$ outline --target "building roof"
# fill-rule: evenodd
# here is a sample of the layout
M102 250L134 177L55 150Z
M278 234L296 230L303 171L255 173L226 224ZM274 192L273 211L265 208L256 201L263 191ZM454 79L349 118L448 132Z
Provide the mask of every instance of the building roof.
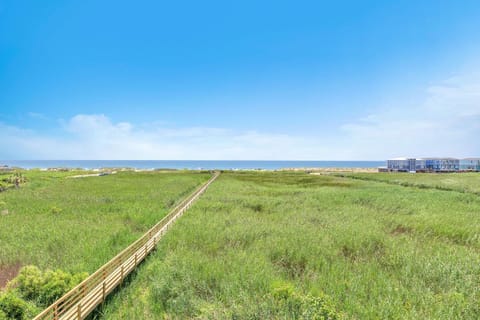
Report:
M395 158L387 159L390 161L396 161L394 160L401 161L405 161L414 159L419 161L426 160L445 160L456 161L460 160L475 161L480 161L480 157L474 157L459 159L460 158L446 157L428 157L416 158L402 157L399 157Z
M418 158L417 160L459 160L458 158L444 157L426 157L422 158Z
M396 158L390 159L387 160L410 160L415 158L400 157Z

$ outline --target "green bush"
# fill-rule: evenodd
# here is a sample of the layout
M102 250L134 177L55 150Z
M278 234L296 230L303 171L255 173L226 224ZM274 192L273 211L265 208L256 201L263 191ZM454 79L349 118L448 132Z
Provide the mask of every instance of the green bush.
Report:
M87 277L87 273L72 274L61 270L50 270L43 272L34 266L27 266L22 268L18 276L14 279L13 284L26 299L35 301L41 305L45 306L52 303L74 287Z
M272 285L271 292L281 313L287 313L284 315L288 318L307 320L337 320L345 318L341 313L337 312L335 307L330 298L324 294L320 294L317 296L297 294L293 285L285 282L277 282Z
M286 300L290 299L293 295L295 291L295 290L292 284L284 282L278 281L280 282L274 282L271 287L271 291L273 296L275 299L280 301L282 300Z
M0 295L0 320L14 319L18 320L29 319L33 317L40 311L38 307L45 307L53 302L70 290L84 279L88 275L85 273L72 274L61 270L43 272L38 268L34 266L26 266L20 270L19 274L9 285L6 292Z
M20 173L16 173L6 177L2 177L0 180L0 192L19 185L24 183L27 181L25 177Z
M35 266L24 266L20 271L18 276L12 281L12 285L17 287L21 291L23 296L27 299L34 299L40 295L40 291L43 284L43 278L41 270Z
M344 319L343 315L336 311L335 307L329 297L323 294L319 296L314 296L308 295L304 296L300 296L301 315L300 319L319 320L329 320Z
M58 214L62 212L62 209L58 207L54 206L51 208L51 213L56 214Z
M18 296L14 290L10 290L0 295L0 320L11 319L16 319L20 320L32 318L38 312L37 308L33 305L25 301Z

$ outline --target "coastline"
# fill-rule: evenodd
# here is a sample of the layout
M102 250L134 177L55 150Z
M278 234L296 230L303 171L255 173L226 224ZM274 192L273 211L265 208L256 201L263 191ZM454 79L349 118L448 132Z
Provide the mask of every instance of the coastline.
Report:
M124 169L133 170L267 170L271 171L280 170L290 170L303 171L307 170L320 171L326 170L331 171L352 171L352 168L359 169L373 169L377 170L378 167L384 165L384 161L279 161L231 160L214 160L210 161L206 160L0 160L0 165L0 169L8 170L8 168L14 168L48 170L103 170L120 170ZM6 165L8 167L1 167L2 165Z

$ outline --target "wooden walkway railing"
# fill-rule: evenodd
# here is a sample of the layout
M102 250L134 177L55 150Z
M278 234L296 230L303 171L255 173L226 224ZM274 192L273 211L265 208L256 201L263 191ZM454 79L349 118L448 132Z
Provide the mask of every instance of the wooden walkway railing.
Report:
M65 320L69 319L76 320L84 319L100 304L105 301L108 294L113 291L138 264L153 250L160 239L165 233L171 224L187 210L219 175L216 171L211 179L199 188L191 195L177 206L165 217L140 238L91 275L77 286L63 296L33 319L36 320Z

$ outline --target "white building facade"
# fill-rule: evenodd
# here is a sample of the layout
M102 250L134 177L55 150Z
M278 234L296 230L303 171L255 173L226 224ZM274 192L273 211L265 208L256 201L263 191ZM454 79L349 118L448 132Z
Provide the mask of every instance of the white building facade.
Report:
M480 171L480 158L469 158L465 159L447 158L421 158L417 159L413 158L396 158L387 160L387 171L410 172L447 172L470 171Z
M463 171L480 171L480 158L467 158L465 159L461 159L460 162L460 170Z

